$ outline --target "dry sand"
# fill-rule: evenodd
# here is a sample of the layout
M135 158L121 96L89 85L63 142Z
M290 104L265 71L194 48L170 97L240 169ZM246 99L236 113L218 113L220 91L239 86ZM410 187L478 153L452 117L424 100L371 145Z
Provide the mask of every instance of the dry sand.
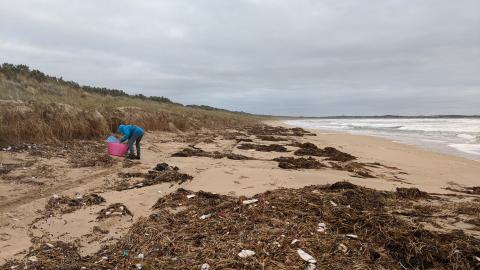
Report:
M140 217L150 215L152 206L158 198L181 187L195 191L201 190L223 194L248 196L281 187L297 188L314 184L325 184L346 180L358 185L384 190L393 190L397 187L416 187L422 190L435 193L453 193L443 188L450 187L457 189L480 185L480 162L458 157L430 152L413 146L401 144L375 137L315 132L318 136L290 137L293 141L314 143L319 147L331 146L358 157L358 162L378 162L388 167L371 168L376 178L356 178L349 172L327 168L307 170L285 170L278 167L278 163L270 159L282 156L293 156L293 152L281 153L237 149L237 141L203 130L195 134L181 134L157 132L149 133L144 136L142 161L127 168L123 166L123 159L117 158L112 166L101 166L82 168L72 168L65 157L36 157L24 153L0 152L0 163L21 164L0 178L0 265L5 259L22 257L33 240L39 238L43 240L73 242L81 246L81 254L90 254L97 251L101 244L115 241ZM168 183L121 191L113 191L113 184L119 179L118 172L146 172L162 161L180 168L180 172L190 174L194 179L180 185ZM47 200L55 194L72 196L96 192L106 199L106 203L83 208L71 213L45 217L43 213ZM230 152L256 158L252 160L215 159L207 157L171 157L172 154L192 144L206 151ZM96 220L97 212L113 203L124 203L134 216L120 216L102 220ZM269 144L274 143L285 145L290 142L267 142L254 139L255 143ZM469 229L462 224L450 224L451 227ZM94 227L101 228L106 233L99 233ZM287 150L296 150L294 146L287 146ZM269 122L274 125L283 125L279 122ZM475 235L480 235L478 231L470 231Z

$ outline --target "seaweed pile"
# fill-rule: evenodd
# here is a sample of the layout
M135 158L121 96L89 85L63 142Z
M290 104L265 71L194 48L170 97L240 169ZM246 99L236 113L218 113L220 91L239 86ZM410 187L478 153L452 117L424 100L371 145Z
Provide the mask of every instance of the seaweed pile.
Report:
M227 140L235 140L239 138L246 137L247 135L246 133L237 131L226 131L221 133L222 137Z
M253 140L249 138L236 137L238 138L235 139L237 143L244 142L253 142Z
M275 158L272 160L279 162L278 166L283 169L318 169L326 167L327 166L323 164L317 160L311 157L305 158L283 157L277 157L279 158Z
M61 214L70 213L75 211L81 208L86 206L97 205L105 202L105 199L101 196L95 193L92 193L84 195L79 195L73 198L67 196L63 196L55 195L50 198L47 203L45 209L48 216L52 216L56 214Z
M190 175L183 173L178 172L178 170L175 170L161 171L152 170L148 172L143 181L143 185L141 186L148 186L166 182L176 182L179 184L181 184L189 180L193 179L194 178Z
M38 144L40 145L30 145L21 148L20 152L26 152L33 156L45 158L50 158L54 157L75 159L73 158L76 157L83 158L82 156L86 155L91 156L96 154L105 152L106 146L104 142L95 141L87 140L74 140L67 143Z
M115 190L120 191L130 189L140 188L157 184L169 182L175 182L181 184L194 178L191 175L179 172L179 168L176 166L171 166L166 163L159 163L153 170L149 170L148 173L136 172L129 172L125 173L121 172L117 174L124 179L116 184L114 188ZM143 178L142 180L131 183L128 180L132 178Z
M212 152L208 152L203 150L199 148L189 147L191 148L185 148L180 151L173 154L172 153L172 157L208 157L216 159L226 158L234 160L251 160L254 159L243 155L231 153L223 153L216 151Z
M257 151L266 152L288 152L287 148L281 145L277 144L264 145L260 144L245 143L238 146L238 149L247 150L251 150L253 149Z
M117 216L127 216L125 215L133 216L133 215L129 209L123 204L119 203L114 203L103 209L98 213L97 220L100 220L109 218Z
M258 135L257 138L264 141L288 141L288 139L287 138L277 137L269 135Z
M467 194L480 195L480 186L475 186L471 187L461 187L461 189L457 189L449 187L445 188L444 189L456 192L463 193Z
M65 244L55 244L55 249L40 244L30 250L23 260L7 262L2 269L18 266L27 269L75 269L146 269L227 269L425 269L478 269L480 265L480 241L460 231L438 232L428 230L417 223L399 217L391 212L400 209L412 201L393 192L382 192L357 186L350 183L342 182L331 185L306 187L299 189L280 189L256 195L252 198L239 198L203 192L193 192L181 189L159 200L154 207L154 213L148 217L139 219L117 243L105 246L96 254L86 257L79 256L75 248ZM34 255L36 260L29 260Z
M421 191L417 188L405 188L397 187L396 189L396 193L402 198L410 199L414 200L423 199L429 198L429 197L428 193Z
M377 176L373 175L373 172L368 168L368 164L357 162L341 163L333 162L329 162L332 168L333 168L337 170L347 171L353 173L353 175L351 176L362 178L374 178Z
M273 136L271 135L280 136L296 136L300 137L305 136L316 136L316 134L297 127L295 128L287 128L279 126L257 125L253 126L247 127L245 129L250 135L263 136Z
M308 143L298 143L293 145L300 148L293 153L298 156L303 156L307 155L312 156L327 157L327 161L328 160L343 162L351 161L356 159L356 157L350 154L340 151L333 147L326 147L323 149L318 148L315 144L306 142Z

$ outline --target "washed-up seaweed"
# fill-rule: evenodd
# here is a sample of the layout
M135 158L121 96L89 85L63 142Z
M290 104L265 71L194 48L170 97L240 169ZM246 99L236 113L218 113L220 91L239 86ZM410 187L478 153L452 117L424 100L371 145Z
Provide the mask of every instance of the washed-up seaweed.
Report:
M288 141L288 139L283 137L277 137L270 135L258 135L257 138L264 141Z
M281 145L277 144L264 145L260 144L245 143L238 146L238 149L247 150L254 150L264 152L288 152L287 148Z
M346 163L336 162L329 162L333 169L351 172L353 175L351 176L362 178L374 178L376 177L370 169L369 169L367 164L358 162L350 162Z
M378 191L342 182L323 186L311 186L299 189L280 189L259 194L249 198L243 197L239 198L205 192L194 192L182 189L159 199L153 208L154 213L147 217L139 219L117 243L104 246L98 253L87 257L79 256L75 248L54 243L63 251L53 251L45 245L38 245L30 250L23 260L9 261L3 268L18 266L27 269L123 269L200 269L207 264L209 269L409 269L478 269L480 265L480 240L459 231L439 232L429 230L419 224L392 213L401 209L412 200L398 196L395 192ZM32 256L37 256L34 263L27 259Z
M444 189L456 192L463 193L467 194L480 195L480 186L473 186L471 187L463 187L460 189L449 187L444 188Z
M283 169L318 169L326 167L324 164L315 159L311 157L305 158L283 157L279 157L274 159L273 160L278 162L278 166Z
M83 195L78 195L77 197L73 198L66 196L53 195L47 202L45 209L48 215L61 214L70 213L75 211L81 208L86 206L97 205L105 202L105 199L101 196L95 193Z
M403 198L414 199L414 200L419 199L423 199L431 197L428 194L428 193L421 191L417 188L405 188L397 187L396 190L397 195Z
M230 153L224 153L217 151L212 152L208 152L198 148L194 148L190 147L191 148L185 148L180 151L173 154L172 153L172 157L207 157L217 159L226 158L234 160L252 160L253 158L238 154Z
M107 219L108 218L122 216L127 216L125 215L133 216L132 212L123 204L121 203L114 203L103 209L99 212L97 216L97 220Z
M297 127L295 128L287 128L278 126L258 125L254 125L256 126L246 127L245 129L249 134L259 136L296 136L300 137L305 136L316 136L316 134Z
M190 175L185 173L180 173L178 166L171 166L166 163L158 163L154 168L146 173L140 172L121 172L117 174L124 180L117 183L114 188L115 190L120 191L130 189L140 188L144 187L168 182L181 184L194 178ZM132 183L128 180L133 178L142 178L142 180L136 181Z
M304 155L312 156L327 157L328 160L343 162L351 161L356 159L356 157L350 154L341 151L333 147L326 147L322 149L318 148L315 144L311 143L298 143L293 145L300 148L294 152L295 155L300 156L306 156Z

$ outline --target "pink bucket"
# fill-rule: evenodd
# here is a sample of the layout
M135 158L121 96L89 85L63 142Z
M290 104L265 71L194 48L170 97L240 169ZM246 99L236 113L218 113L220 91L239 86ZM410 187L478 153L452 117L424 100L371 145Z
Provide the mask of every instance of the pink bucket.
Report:
M128 150L128 145L121 143L108 142L107 145L109 154L115 156L124 156Z

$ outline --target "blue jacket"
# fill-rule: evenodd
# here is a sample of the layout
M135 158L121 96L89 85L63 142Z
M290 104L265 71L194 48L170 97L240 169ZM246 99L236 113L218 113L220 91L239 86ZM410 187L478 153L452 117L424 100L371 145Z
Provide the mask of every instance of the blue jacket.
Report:
M144 130L141 128L137 126L133 125L120 125L118 129L118 133L120 133L124 135L121 140L121 142L128 140L134 135L140 136L144 134Z

